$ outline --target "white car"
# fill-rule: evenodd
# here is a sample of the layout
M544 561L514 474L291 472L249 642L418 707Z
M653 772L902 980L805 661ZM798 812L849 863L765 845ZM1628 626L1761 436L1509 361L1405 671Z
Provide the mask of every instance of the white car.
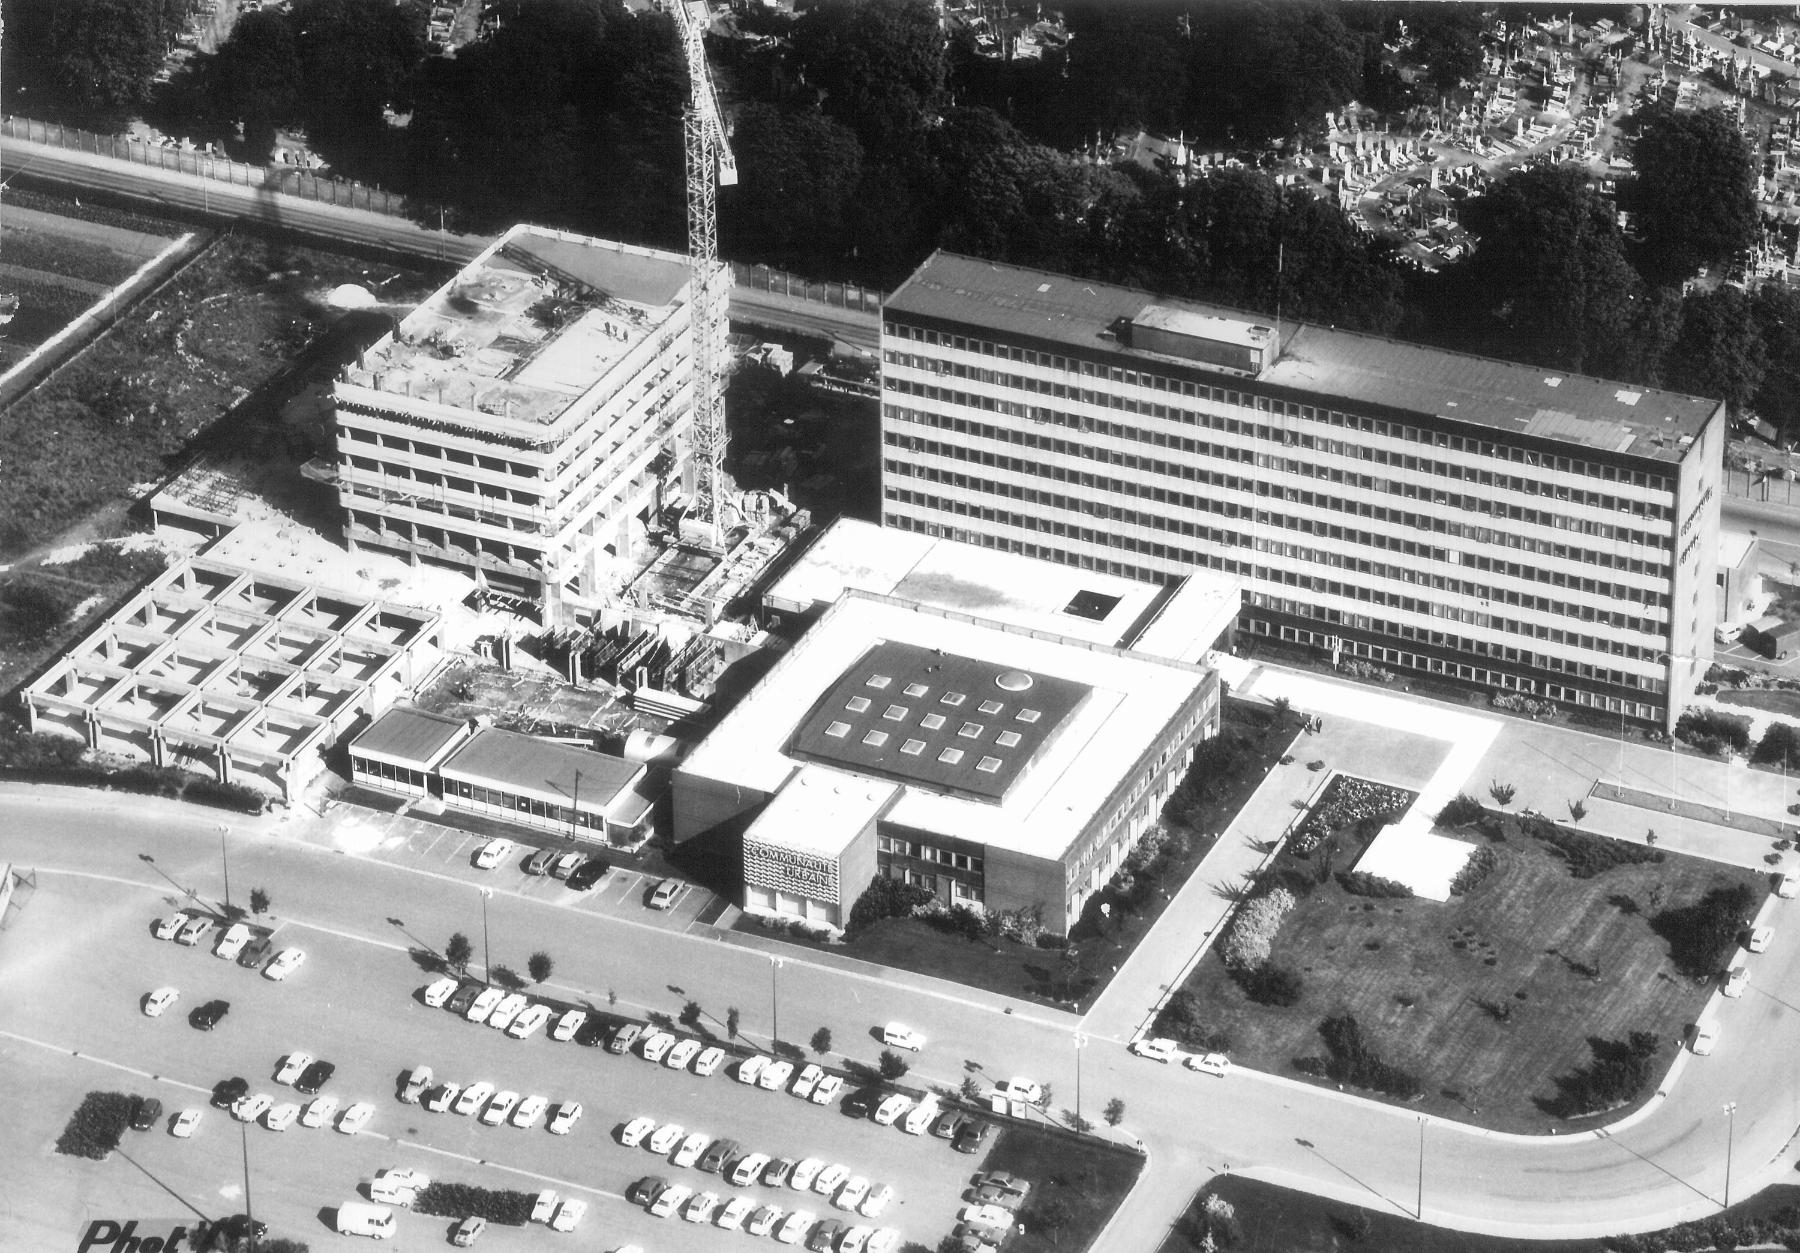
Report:
M1216 1077L1223 1077L1230 1068L1230 1060L1223 1054L1214 1052L1201 1055L1189 1055L1185 1062L1186 1066L1193 1070Z
M203 1110L198 1108L189 1108L182 1111L171 1126L170 1133L174 1136L180 1138L188 1138L192 1136L203 1116Z
M852 1211L856 1211L868 1197L871 1189L870 1181L864 1176L853 1176L843 1184L833 1202L839 1208Z
M850 1178L851 1172L848 1166L838 1163L829 1166L822 1170L812 1184L812 1191L820 1195L829 1197Z
M888 1126L892 1124L912 1108L913 1103L910 1098L900 1094L892 1094L885 1098L875 1110L874 1119L877 1125Z
M1740 961L1730 967L1722 981L1721 992L1728 997L1741 997L1746 989L1748 977L1748 967Z
M809 1063L802 1069L789 1090L790 1094L802 1099L807 1098L824 1074L823 1069L816 1064Z
M1012 1101L1028 1104L1035 1104L1042 1100L1043 1092L1041 1085L1029 1078L1015 1077L1000 1085L998 1090L1001 1095Z
M564 1012L558 1019L551 1033L551 1038L561 1043L572 1039L584 1024L588 1016L585 1010L571 1009Z
M738 1196L732 1198L718 1214L715 1225L726 1230L738 1230L756 1205L750 1198Z
M1142 1038L1130 1044L1130 1051L1134 1054L1162 1062L1169 1062L1175 1055L1178 1047L1176 1041L1166 1038Z
M904 1132L913 1135L923 1135L941 1111L935 1095L929 1094L904 1116L900 1124Z
M740 1083L749 1084L756 1083L764 1068L772 1059L758 1053L740 1061L735 1073L735 1077Z
M866 1253L867 1243L873 1233L870 1228L860 1225L854 1225L843 1231L839 1238L836 1248L838 1253Z
M483 1022L505 998L506 994L502 989L490 987L485 989L476 996L465 1012L466 1019L471 1022Z
M231 1112L237 1120L248 1123L255 1121L274 1104L273 1098L267 1094L255 1093L239 1097L232 1105Z
M1752 953L1764 952L1772 941L1773 932L1770 926L1758 926L1751 930L1745 947Z
M565 1199L560 1203L550 1224L553 1230L567 1232L574 1230L584 1216L588 1207L586 1201L578 1199Z
M796 1244L809 1232L816 1222L816 1216L807 1210L796 1210L786 1216L776 1229L775 1236L780 1243Z
M488 1016L487 1025L494 1028L505 1030L530 1006L529 998L519 993L513 993L503 997Z
M184 926L191 920L191 916L185 912L179 911L166 918L159 920L153 933L157 940L174 940Z
M480 1081L465 1088L453 1105L454 1112L460 1115L467 1115L475 1113L495 1094L496 1086L488 1081Z
M213 951L215 956L227 960L235 960L252 937L252 930L243 923L234 923L223 932Z
M552 1015L550 1008L541 1004L533 1004L520 1013L507 1029L507 1034L513 1038L522 1039L528 1038L539 1030L548 1022Z
M757 1079L759 1087L765 1090L778 1091L784 1087L794 1071L793 1063L786 1060L776 1060L766 1065Z
M873 1189L858 1207L858 1212L865 1217L874 1218L879 1217L891 1201L893 1196L893 1190L890 1185L882 1184Z
M844 1085L843 1077L833 1074L828 1074L817 1083L808 1099L812 1103L820 1105L828 1105L837 1097Z
M421 1101L421 1106L429 1112L441 1113L451 1108L457 1100L462 1089L458 1083L445 1081L428 1093Z
M883 1029L882 1040L885 1045L916 1052L920 1051L926 1042L924 1037L917 1031L899 1022L889 1022Z
M263 972L265 978L275 981L281 981L306 961L306 952L297 948L286 948L276 955Z
M674 1184L662 1190L650 1208L651 1215L661 1218L671 1217L693 1194L693 1189L683 1184Z
M179 999L179 990L171 986L166 986L157 989L147 995L143 1005L144 1016L159 1017Z
M688 1134L674 1154L672 1164L678 1167L692 1167L712 1142L712 1137L706 1133L696 1131Z
M509 1089L497 1092L480 1115L480 1121L486 1125L495 1126L502 1124L513 1111L520 1099L520 1094Z
M511 840L503 838L494 838L485 843L475 856L474 865L482 869L493 869L509 858L516 850L518 846Z
M876 1231L870 1238L864 1253L895 1253L900 1244L900 1233L894 1228L883 1228Z
M1775 887L1775 892L1778 897L1784 899L1791 899L1800 894L1800 875L1793 873L1783 873L1778 877Z
M731 1184L737 1187L747 1187L757 1184L771 1159L769 1153L753 1152L745 1156L738 1158L729 1172L728 1177Z
M583 1106L578 1101L565 1101L559 1103L547 1126L548 1132L558 1135L567 1135L577 1120L582 1116Z
M553 1215L561 1197L554 1189L545 1189L536 1194L529 1221L548 1223Z
M328 1124L336 1114L339 1106L338 1098L330 1095L319 1095L307 1103L301 1117L302 1126L313 1128L321 1128Z
M822 1158L808 1157L797 1163L789 1177L789 1186L794 1190L803 1192L808 1191L826 1165Z
M655 1120L648 1117L638 1117L627 1123L620 1133L620 1143L626 1147L638 1147L657 1127Z
M340 1117L336 1128L339 1132L352 1135L361 1131L371 1120L375 1111L374 1106L366 1102L356 1102L349 1106Z
M555 859L549 872L553 878L566 881L575 869L579 867L586 858L586 854L576 851L570 851L562 854Z
M265 1127L272 1131L285 1131L297 1121L300 1113L300 1106L294 1102L284 1102L273 1106L265 1112L263 1119Z
M650 1151L659 1155L670 1152L675 1149L686 1133L685 1128L679 1124L671 1123L660 1126L649 1138L647 1145Z
M294 1052L286 1055L274 1077L276 1082L291 1085L314 1060L312 1055L302 1052Z
M1695 1024L1690 1045L1691 1050L1695 1055L1706 1056L1714 1051L1720 1035L1718 1023L1713 1020L1703 1020Z
M711 1220L721 1200L716 1193L709 1191L702 1191L692 1197L683 1210L682 1218L691 1223L703 1223Z
M429 1008L441 1008L458 987L458 980L452 977L446 976L434 981L424 989L422 999Z
M692 1068L694 1074L705 1077L712 1075L722 1066L727 1056L724 1050L716 1046L705 1048L698 1056Z
M684 1069L699 1053L701 1047L699 1041L692 1039L680 1039L669 1051L664 1059L664 1064L671 1069Z
M549 1106L547 1097L533 1094L525 1097L511 1115L511 1125L521 1129L530 1129L543 1117Z
M755 1236L768 1236L783 1218L785 1211L777 1206L765 1204L757 1208L743 1228L746 1233Z
M176 943L186 946L195 946L212 928L212 921L207 917L190 915L175 936Z
M654 1063L660 1061L676 1043L676 1037L670 1033L662 1031L654 1031L642 1041L640 1052L643 1058Z

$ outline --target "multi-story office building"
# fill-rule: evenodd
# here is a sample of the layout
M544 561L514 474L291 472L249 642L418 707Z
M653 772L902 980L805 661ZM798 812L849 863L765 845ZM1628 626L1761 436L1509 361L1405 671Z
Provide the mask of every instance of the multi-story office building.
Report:
M633 548L658 519L666 488L692 490L693 294L687 257L527 226L515 226L342 372L335 385L339 490L348 541L464 569L493 589L540 603L546 625L585 623L607 590L630 572ZM730 271L720 268L714 295L724 300Z
M1719 402L1237 312L938 252L885 303L883 333L883 523L1137 578L1167 580L1199 566L1238 576L1245 590L1241 631L1482 688L1506 690L1669 727L1711 655L1724 406Z

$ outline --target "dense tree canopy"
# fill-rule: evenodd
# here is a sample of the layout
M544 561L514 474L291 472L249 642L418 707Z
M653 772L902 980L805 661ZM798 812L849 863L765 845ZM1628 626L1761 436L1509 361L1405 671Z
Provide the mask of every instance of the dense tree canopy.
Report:
M870 152L883 153L915 146L946 100L947 51L945 37L933 6L926 0L823 0L802 14L791 32L794 61L806 84L822 94L825 113L851 128Z
M1776 425L1789 441L1800 437L1800 291L1767 283L1758 289L1751 300L1756 332L1765 346L1765 368L1752 402L1757 414Z
M1644 243L1637 263L1651 282L1678 283L1706 267L1727 267L1756 242L1758 219L1749 146L1731 115L1721 108L1680 112L1657 106L1641 116L1632 152L1637 175L1621 189L1621 206L1631 210Z
M12 85L24 88L37 107L66 108L81 114L115 117L147 102L154 77L193 6L190 0L7 0L3 8L10 64L19 70Z
M1672 389L1700 396L1723 399L1740 410L1755 396L1766 367L1765 345L1754 319L1751 300L1735 287L1721 286L1710 291L1693 291L1682 303L1680 326L1665 371L1665 383Z
M1332 5L1319 0L1214 0L1188 13L1192 51L1189 58L1190 90L1185 120L1201 137L1250 145L1323 129L1325 113L1355 99L1360 86L1363 61L1358 44Z
M307 88L301 100L301 115L315 143L361 146L380 143L385 133L384 108L407 111L411 80L426 51L427 8L417 0L295 0L288 15L301 77Z
M863 154L854 132L815 111L791 112L766 103L751 103L738 112L732 143L740 168L740 186L725 199L722 244L735 254L802 269L828 271L847 249L853 201L862 178Z
M200 73L203 107L215 138L228 137L241 121L247 151L262 159L273 147L276 129L293 121L298 114L301 84L299 61L291 26L285 14L272 10L259 10L243 14L235 24L232 35L215 56L203 62Z

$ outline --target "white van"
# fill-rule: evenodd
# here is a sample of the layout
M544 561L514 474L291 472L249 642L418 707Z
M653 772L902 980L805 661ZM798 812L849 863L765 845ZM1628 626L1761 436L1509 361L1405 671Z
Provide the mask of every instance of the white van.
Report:
M911 1110L905 1116L901 1124L904 1132L914 1135L923 1134L942 1111L936 1094L928 1094Z
M368 1236L375 1239L388 1239L394 1235L396 1228L396 1216L393 1210L379 1205L351 1201L342 1203L337 1210L336 1230L341 1234L351 1234Z

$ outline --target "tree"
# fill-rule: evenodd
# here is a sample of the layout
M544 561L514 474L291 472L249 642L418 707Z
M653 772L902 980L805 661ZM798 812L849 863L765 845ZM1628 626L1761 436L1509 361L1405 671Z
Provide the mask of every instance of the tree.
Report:
M1118 1127L1122 1121L1125 1111L1125 1104L1121 1098L1114 1097L1108 1101L1103 1110L1103 1118L1109 1126Z
M1455 91L1467 80L1475 78L1481 71L1485 14L1477 7L1461 3L1422 3L1407 5L1401 12L1414 37L1410 57L1424 67L1426 84L1440 97Z
M1680 327L1665 373L1665 383L1670 389L1726 401L1735 412L1742 412L1756 395L1767 367L1766 351L1749 298L1734 287L1722 286L1709 291L1693 291L1682 300Z
M810 1042L811 1047L816 1054L824 1054L830 1052L832 1045L832 1033L828 1027L821 1027L813 1033Z
M1360 45L1345 27L1334 5L1315 0L1214 0L1188 9L1187 63L1189 88L1181 120L1185 128L1211 142L1230 142L1245 147L1323 130L1326 113L1356 98L1362 83Z
M1762 737L1756 745L1751 760L1759 764L1781 763L1786 770L1800 769L1800 730L1786 723L1772 721Z
M969 1102L974 1102L980 1099L983 1089L981 1083L973 1074L965 1076L959 1089L959 1093L962 1099Z
M945 36L934 8L927 0L823 0L794 22L791 39L794 62L806 84L822 94L824 112L854 130L867 151L903 152L917 147L945 102L948 64Z
M552 958L547 952L538 951L531 954L528 959L527 968L533 982L542 983L549 979L553 971L554 965Z
M472 945L467 936L457 931L451 936L446 946L445 959L448 965L460 971L465 971L473 955Z
M1041 1111L1048 1111L1053 1097L1053 1088L1051 1084L1045 1082L1041 1087L1038 1099L1032 1103Z
M339 146L358 151L378 149L387 132L383 110L411 111L410 84L427 51L427 7L413 0L294 0L289 16L303 87L299 108L313 145Z
M720 204L723 240L734 256L761 257L775 264L816 272L833 270L847 242L850 203L862 179L863 151L853 130L814 111L785 110L755 101L738 112L731 143L738 162L740 181L736 190Z
M15 0L5 6L10 66L17 66L34 100L105 120L116 119L148 102L155 75L190 9L184 0Z
M215 55L199 62L199 88L206 121L215 138L224 138L234 133L237 123L243 124L245 146L254 161L266 160L273 146L277 128L291 123L298 114L301 91L300 63L292 26L286 14L271 9L244 12L234 25L230 36Z
M1620 189L1620 205L1630 211L1644 244L1635 256L1640 269L1654 284L1677 285L1704 267L1729 268L1755 244L1759 226L1750 147L1731 113L1723 108L1679 112L1657 104L1640 116L1632 151L1636 175Z
M1577 825L1584 819L1588 812L1584 801L1579 799L1568 802L1568 808L1573 822Z
M1800 291L1778 284L1766 283L1758 286L1751 303L1756 329L1764 344L1765 370L1752 403L1757 414L1775 425L1784 442L1800 438Z
M726 1025L729 1038L736 1039L739 1033L740 1011L735 1007L730 1007L727 1012L726 1019Z
M251 911L259 916L267 913L270 907L271 900L267 891L260 887L251 889L250 902Z
M1516 794L1516 788L1510 784L1502 784L1496 779L1491 783L1489 791L1490 795L1497 805L1504 808L1512 802Z
M897 1081L909 1072L910 1064L907 1060L892 1050L883 1050L878 1058L879 1077L889 1082Z

